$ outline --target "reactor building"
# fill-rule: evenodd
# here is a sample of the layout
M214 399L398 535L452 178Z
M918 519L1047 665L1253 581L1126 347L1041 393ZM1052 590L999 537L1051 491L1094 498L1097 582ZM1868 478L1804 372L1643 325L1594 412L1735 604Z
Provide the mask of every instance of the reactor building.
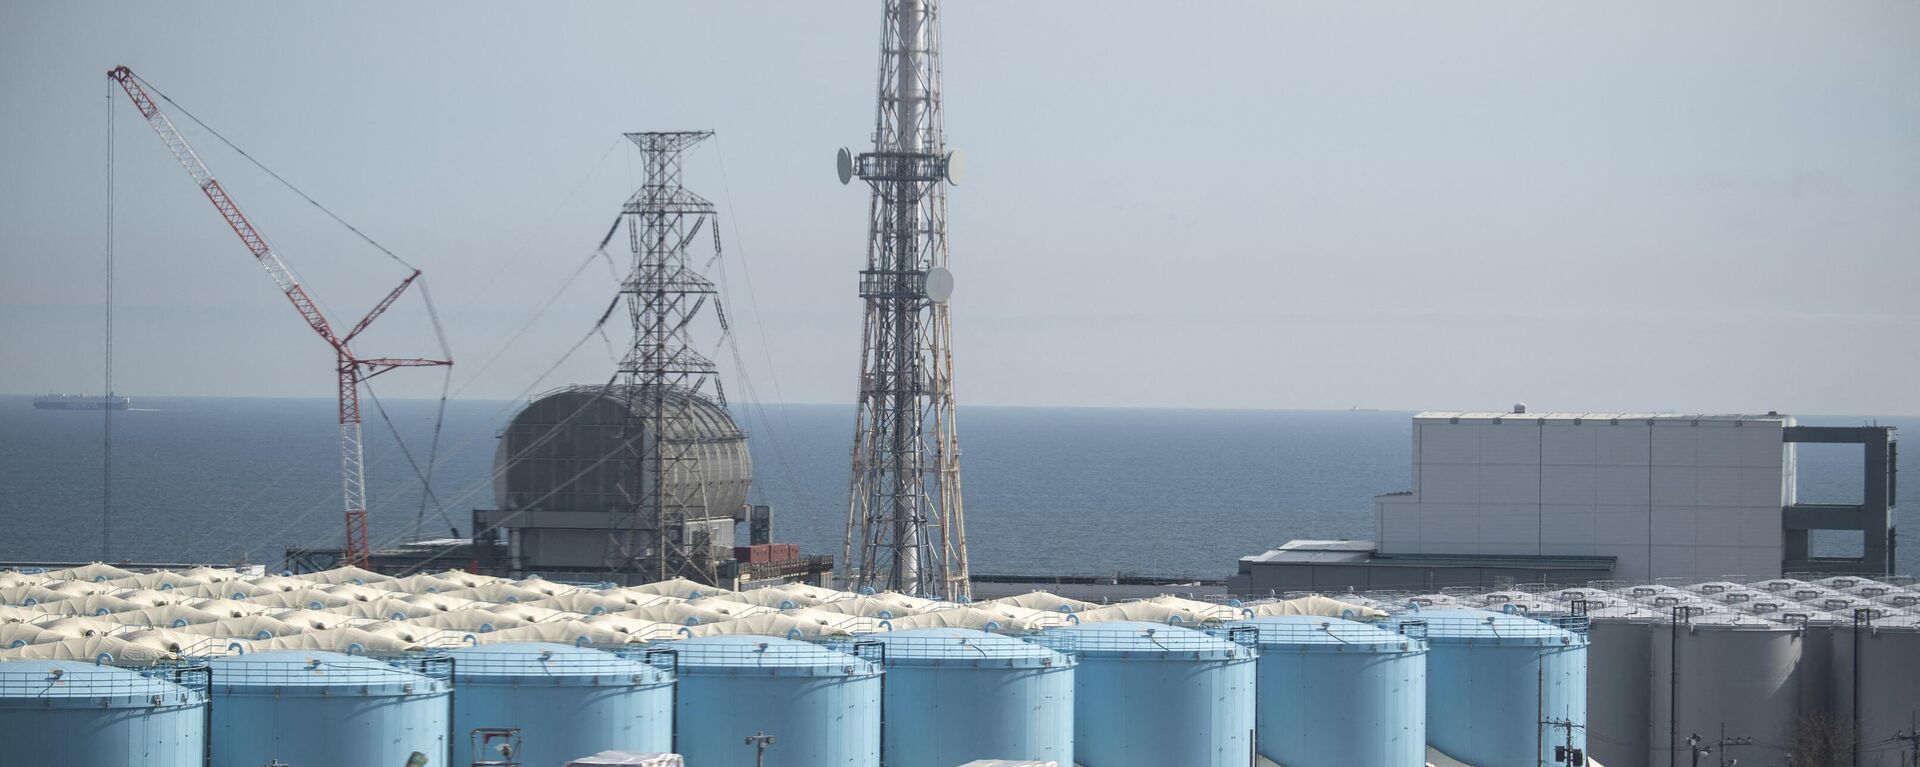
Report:
M1874 577L1896 573L1894 516L1897 445L1891 426L1800 426L1792 416L1649 413L1530 413L1518 405L1510 412L1425 412L1413 417L1412 488L1375 498L1377 541L1296 541L1242 560L1230 587L1241 593L1344 588L1428 588L1518 582L1578 584L1594 580L1712 580L1727 577L1771 578L1798 572L1844 573ZM1864 457L1859 504L1804 503L1799 499L1795 445L1807 443L1860 445ZM1860 536L1857 556L1822 556L1810 546L1814 530Z

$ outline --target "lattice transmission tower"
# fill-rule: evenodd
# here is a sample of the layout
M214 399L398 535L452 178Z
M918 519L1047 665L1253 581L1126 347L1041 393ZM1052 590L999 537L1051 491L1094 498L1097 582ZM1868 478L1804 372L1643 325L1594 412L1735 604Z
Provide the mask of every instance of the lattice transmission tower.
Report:
M697 454L695 399L709 399L725 409L725 396L714 362L695 348L689 329L708 305L726 333L716 286L691 263L692 252L701 248L703 230L711 244L711 259L718 260L721 248L715 205L682 186L682 153L714 134L710 131L625 133L640 149L645 168L644 186L623 205L621 216L633 258L633 269L622 284L633 332L631 346L622 359L617 378L629 406L621 440L627 460L635 462L634 487L622 487L625 500L612 511L606 564L610 573L647 573L658 579L685 577L711 584L715 579L715 556L703 523L709 516Z
M884 17L873 150L856 155L842 148L838 168L842 184L857 176L871 186L867 267L860 273L859 292L865 302L864 348L854 443L848 521L843 553L846 585L853 589L893 590L914 595L971 596L954 405L949 305L952 283L948 265L946 186L958 180L959 160L946 149L941 92L939 9L936 0L887 0Z

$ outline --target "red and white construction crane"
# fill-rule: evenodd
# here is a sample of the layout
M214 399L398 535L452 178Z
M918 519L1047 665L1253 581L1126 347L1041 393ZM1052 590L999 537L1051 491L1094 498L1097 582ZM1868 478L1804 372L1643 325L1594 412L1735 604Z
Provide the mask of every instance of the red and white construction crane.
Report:
M122 89L254 257L263 266L309 326L335 351L346 537L345 563L365 567L370 551L366 517L365 478L359 393L361 382L380 374L401 367L451 366L451 359L358 357L349 344L383 313L422 275L416 268L343 335L337 333L310 295L212 174L178 129L160 109L138 77L128 68L120 65L107 74Z

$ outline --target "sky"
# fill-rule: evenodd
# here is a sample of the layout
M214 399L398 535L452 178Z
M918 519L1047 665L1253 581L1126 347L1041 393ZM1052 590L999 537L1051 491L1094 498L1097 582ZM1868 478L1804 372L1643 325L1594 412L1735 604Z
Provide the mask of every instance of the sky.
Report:
M1313 408L1751 411L1871 415L1920 415L1920 2L1886 1L1191 3L967 1L943 9L947 136L968 158L968 177L949 194L957 396L964 405ZM623 131L715 129L718 137L688 157L686 183L722 209L723 279L737 347L715 346L736 399L843 404L855 398L868 192L834 178L834 150L870 140L880 21L880 3L82 2L0 4L0 393L101 390L108 199L117 276L115 389L137 395L333 396L332 359L104 74L123 63L255 158L424 272L456 362L450 387L458 398L515 398L567 383L606 381L619 338L586 335L617 287L610 263L588 261L639 172ZM210 167L341 325L351 322L406 272L176 112ZM409 295L356 346L360 353L418 357L438 351L421 301ZM403 370L377 380L385 397L435 397L439 374Z

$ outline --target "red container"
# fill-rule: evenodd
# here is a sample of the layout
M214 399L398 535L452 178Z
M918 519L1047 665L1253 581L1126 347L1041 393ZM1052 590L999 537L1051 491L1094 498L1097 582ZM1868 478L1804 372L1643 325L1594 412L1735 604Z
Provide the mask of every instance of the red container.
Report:
M797 544L786 543L782 544L770 544L771 550L771 561L776 562L783 562L792 561L798 559L798 548Z
M756 545L735 547L734 552L736 560L745 563L764 563L772 561L772 547L768 544L758 544Z

